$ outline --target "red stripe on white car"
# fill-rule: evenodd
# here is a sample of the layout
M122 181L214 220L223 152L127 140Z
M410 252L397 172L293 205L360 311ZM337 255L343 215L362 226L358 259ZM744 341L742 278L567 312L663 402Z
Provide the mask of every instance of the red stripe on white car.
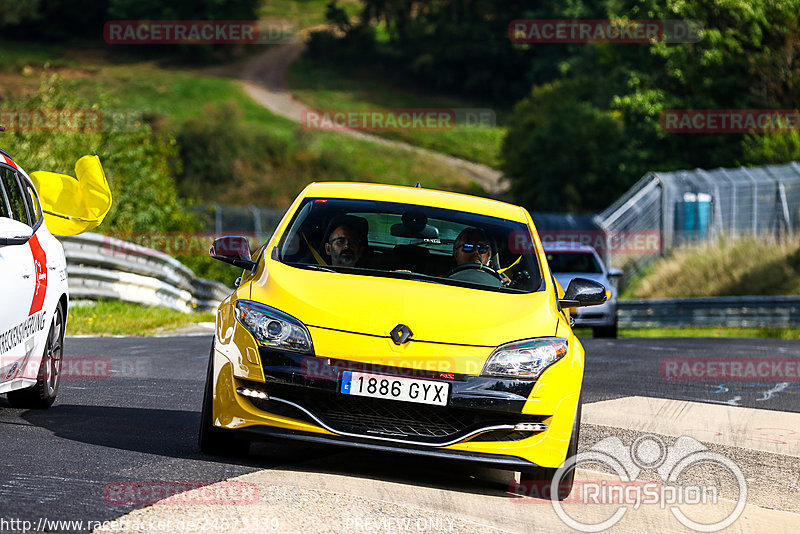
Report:
M35 273L35 290L29 314L29 316L42 310L45 297L47 285L47 277L46 254L39 242L38 237L34 234L29 241L34 261Z
M6 163L15 169L19 169L18 168L14 161L10 158L2 154L0 154L0 162Z

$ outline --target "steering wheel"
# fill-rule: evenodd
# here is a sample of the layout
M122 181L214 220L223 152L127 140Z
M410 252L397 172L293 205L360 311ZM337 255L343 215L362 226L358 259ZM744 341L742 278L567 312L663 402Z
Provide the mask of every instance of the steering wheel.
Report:
M457 266L449 271L445 276L450 277L455 274L463 271L470 270L478 270L487 274L491 275L497 279L498 281L502 281L502 276L496 271L490 267L486 265L478 263L466 263L461 265Z

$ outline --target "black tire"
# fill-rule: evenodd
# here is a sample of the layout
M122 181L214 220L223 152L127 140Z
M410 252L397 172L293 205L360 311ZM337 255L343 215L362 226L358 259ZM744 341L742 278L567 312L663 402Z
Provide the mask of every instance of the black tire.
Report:
M213 368L214 348L212 344L204 392L198 441L200 450L207 454L221 456L243 456L248 454L250 446L250 440L239 439L233 436L233 431L220 429L213 426Z
M550 492L550 486L558 470L557 468L551 468L539 467L530 470L521 472L520 479L520 483L525 489L527 495L549 496ZM577 454L579 440L582 402L579 398L572 434L567 451L567 460ZM567 498L573 489L575 471L574 466L565 473L561 479L558 488L558 500L561 501Z
M54 403L59 389L63 357L64 327L64 313L61 303L59 303L54 314L51 324L37 377L37 381L35 385L25 389L9 392L7 398L10 404L15 408L32 409L47 409Z
M593 327L593 333L595 338L618 338L618 325L615 323L614 325L606 327Z

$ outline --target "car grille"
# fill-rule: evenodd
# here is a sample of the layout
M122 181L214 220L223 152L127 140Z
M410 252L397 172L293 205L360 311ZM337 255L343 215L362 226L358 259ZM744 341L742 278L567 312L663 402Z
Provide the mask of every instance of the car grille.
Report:
M306 421L313 420L304 412L277 399L288 401L302 407L336 432L373 437L392 438L434 444L452 441L480 429L496 425L512 425L523 422L540 422L544 420L544 416L528 416L482 410L434 406L408 402L347 396L336 393L284 386L267 385L266 390L272 398L268 400L256 400L252 403L260 409L274 414L283 415ZM508 433L504 439L498 434L493 435L494 441L522 439L518 434Z
M321 419L334 428L340 428L346 432L387 436L426 438L445 438L457 435L477 423L474 415L444 408L399 401L389 401L378 399L345 399L335 399L328 405L319 406Z

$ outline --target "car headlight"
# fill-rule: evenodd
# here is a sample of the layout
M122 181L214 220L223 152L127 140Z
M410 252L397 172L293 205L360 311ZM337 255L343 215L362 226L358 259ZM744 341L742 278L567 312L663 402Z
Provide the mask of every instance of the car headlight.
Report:
M255 338L260 345L269 347L313 354L313 346L310 334L307 329L301 322L287 314L263 304L246 300L238 300L235 305L237 319Z
M492 354L488 359L480 376L488 376L509 378L538 378L546 368L566 355L568 347L567 339L551 337L519 341L500 346Z

